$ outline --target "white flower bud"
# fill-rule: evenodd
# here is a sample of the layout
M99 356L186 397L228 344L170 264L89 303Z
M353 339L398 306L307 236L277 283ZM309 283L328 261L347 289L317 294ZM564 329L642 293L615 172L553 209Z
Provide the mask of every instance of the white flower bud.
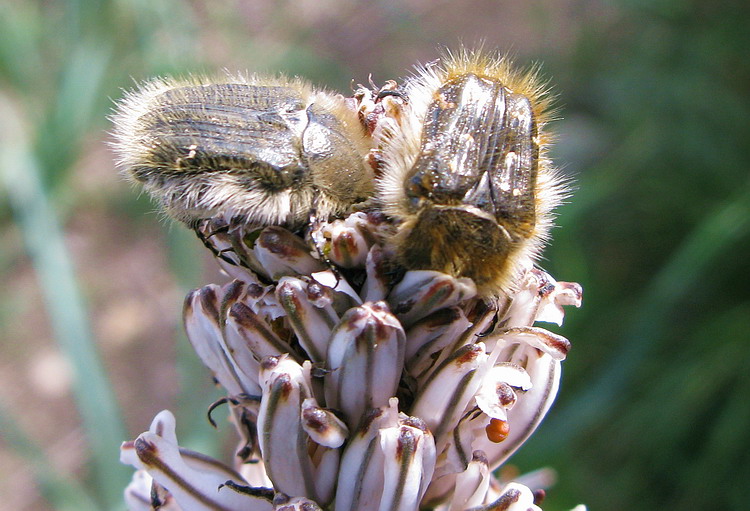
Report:
M384 301L372 304L368 304L352 309L345 314L332 336L329 346L327 360L329 371L325 378L325 389L326 405L341 412L350 428L355 428L363 414L369 409L386 405L390 397L395 396L402 371L404 358L405 335L398 321L389 311Z
M332 330L340 319L332 306L332 298L324 299L323 297L332 293L330 288L323 286L315 281L289 277L285 277L280 280L276 290L276 295L280 304L284 309L291 327L294 331L300 344L309 356L311 361L315 362L324 361Z
M488 358L482 343L463 346L455 352L438 368L433 372L429 379L421 384L421 389L412 407L411 414L424 420L435 437L439 452L449 439L450 434L457 425L467 406L481 385L482 379L487 369L486 365Z
M395 427L398 423L398 402L397 398L392 398L387 406L370 410L360 423L360 427L351 436L342 457L339 471L338 484L336 491L335 511L378 511L380 504L380 500L383 494L384 478L384 455L380 445L379 436L381 429L389 427Z
M380 446L384 453L384 486L379 511L413 511L417 508L432 478L436 457L435 443L432 434L419 421L401 420L398 426L385 429L380 431Z
M462 278L455 278L439 272L423 270L406 272L402 281L394 287L388 297L388 302L393 312L405 326L409 326L418 320L428 315L436 310L453 306L476 295L476 287L470 279Z
M259 264L272 279L277 280L283 276L306 275L326 269L324 263L312 256L310 247L302 240L285 229L275 226L271 226L263 229L255 244L254 253Z
M286 356L280 357L268 357L262 360L260 378L263 391L258 419L258 428L260 448L268 475L276 490L286 494L317 499L317 495L313 465L308 453L308 434L304 431L301 421L301 406L303 401L312 395L309 383L309 374L298 364Z
M245 393L258 393L259 388L251 382L245 381L238 374L233 362L227 352L222 332L220 314L220 302L224 292L220 286L210 285L189 293L185 301L183 313L185 327L188 338L196 352L203 362L213 373L217 381L226 388L230 395Z
M178 447L175 431L175 418L169 411L164 411L156 416L149 431L142 434L134 441L124 443L121 449L121 461L146 471L157 483L165 488L182 509L193 511L207 511L241 509L256 511L271 511L270 491L263 489L255 489L244 486L245 482L238 473L202 455ZM237 491L240 486L244 491Z
M338 220L328 223L323 229L322 235L329 240L330 250L327 251L327 255L331 262L342 268L363 268L369 251L374 241L373 236L369 231L365 213L354 213L342 220Z

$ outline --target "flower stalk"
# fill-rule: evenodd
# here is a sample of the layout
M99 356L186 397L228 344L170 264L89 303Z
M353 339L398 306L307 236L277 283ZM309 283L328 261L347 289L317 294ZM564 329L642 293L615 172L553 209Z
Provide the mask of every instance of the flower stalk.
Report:
M356 212L341 220L319 223L309 237L324 241L323 250L279 226L258 230L217 219L200 224L202 237L232 280L224 285L212 284L191 292L185 300L184 325L195 351L227 393L226 403L241 440L232 468L178 446L173 415L165 411L156 416L150 430L122 446L122 460L138 470L125 495L131 510L324 510L337 511L538 509L532 490L513 482L502 486L492 474L534 432L554 400L559 385L560 367L571 345L565 338L534 325L540 321L562 323L564 305L580 306L581 290L577 284L557 282L539 268L527 267L511 293L493 300L480 298L472 281L422 269L399 274L389 269L387 249L382 242L389 227L377 213Z

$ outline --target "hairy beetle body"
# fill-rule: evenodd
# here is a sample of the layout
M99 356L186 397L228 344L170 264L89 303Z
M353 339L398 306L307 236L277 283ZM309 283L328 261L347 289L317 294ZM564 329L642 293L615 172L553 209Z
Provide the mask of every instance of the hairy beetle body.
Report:
M114 116L116 148L120 155L120 164L127 176L143 185L160 203L170 216L190 224L205 218L222 215L252 224L300 227L314 210L322 217L343 214L354 203L367 199L373 192L373 176L365 160L369 147L364 131L355 114L346 107L343 97L315 90L304 81L251 77L215 82L195 80L185 82L156 80L125 97Z
M564 194L564 188L545 155L549 137L542 131L548 119L548 97L532 75L513 71L506 59L463 51L456 55L447 55L443 66L424 67L404 87L409 101L399 130L385 144L382 157L386 167L377 192L383 209L400 223L392 244L401 264L408 269L428 269L473 279L483 295L497 295L508 290L520 268L531 265L537 257L551 225L551 213Z

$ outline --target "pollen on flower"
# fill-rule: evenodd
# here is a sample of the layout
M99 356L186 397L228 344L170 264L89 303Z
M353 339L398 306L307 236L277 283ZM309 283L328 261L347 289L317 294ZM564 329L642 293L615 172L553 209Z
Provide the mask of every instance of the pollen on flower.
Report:
M510 426L508 422L500 419L492 418L486 428L487 437L491 442L498 443L502 442L507 439L510 433Z

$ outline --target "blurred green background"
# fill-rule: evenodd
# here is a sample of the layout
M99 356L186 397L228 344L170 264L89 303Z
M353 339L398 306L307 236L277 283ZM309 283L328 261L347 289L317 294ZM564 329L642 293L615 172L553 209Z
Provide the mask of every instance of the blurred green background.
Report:
M4 291L0 299L0 510L121 510L120 495L131 471L117 463L119 442L145 430L154 414L165 407L176 411L182 445L215 454L231 445L226 424L216 434L205 421L205 408L217 395L181 333L180 308L186 289L222 279L198 241L184 229L163 220L147 200L118 179L107 147L108 113L122 89L150 76L226 69L295 73L345 93L372 74L377 83L407 75L414 63L435 59L438 45L475 44L512 52L521 65L538 61L559 96L555 162L576 181L576 195L563 207L543 264L557 279L580 282L585 289L584 308L570 311L561 332L573 342L557 404L539 431L512 461L522 472L549 465L560 475L543 508L552 511L587 502L592 510L746 509L750 474L750 301L748 295L750 228L750 3L743 1L614 0L610 1L313 1L16 1L0 1L0 277Z

